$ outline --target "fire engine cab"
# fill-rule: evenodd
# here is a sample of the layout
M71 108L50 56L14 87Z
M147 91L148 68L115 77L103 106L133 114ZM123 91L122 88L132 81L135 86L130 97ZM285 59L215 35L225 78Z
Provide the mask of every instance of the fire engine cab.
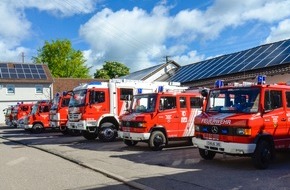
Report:
M143 93L153 93L159 86L170 85L166 82L147 82L134 80L116 79L112 79L107 82L93 82L81 85L73 89L69 104L68 121L67 125L70 130L80 130L86 139L91 140L98 137L102 141L114 141L118 134L117 132L119 128L119 116L125 113L129 106L132 98L134 94Z
M49 123L51 128L59 128L62 133L65 134L68 132L67 127L67 123L68 119L67 114L68 116L68 108L69 102L71 95L71 93L67 92L64 92L60 93L56 93L56 94L52 101L52 105L50 109L49 115L50 115Z
M202 158L209 160L213 159L216 153L244 156L251 156L254 166L260 169L264 169L268 167L270 162L274 157L276 149L285 149L290 147L290 86L285 84L265 84L265 76L258 76L257 84L251 83L235 84L232 86L223 86L223 81L216 81L216 88L211 89L208 93L204 91L202 95L206 97L206 104L204 109L201 114L195 117L195 136L192 142L199 148L199 152Z
M127 146L134 146L139 142L146 142L153 151L162 150L167 145L169 140L186 139L191 143L194 135L194 117L199 114L200 114L202 105L202 98L198 90L189 90L185 91L185 88L176 87L170 90L162 89L156 93L142 94L134 95L129 113L121 116L120 119L121 121L119 135Z

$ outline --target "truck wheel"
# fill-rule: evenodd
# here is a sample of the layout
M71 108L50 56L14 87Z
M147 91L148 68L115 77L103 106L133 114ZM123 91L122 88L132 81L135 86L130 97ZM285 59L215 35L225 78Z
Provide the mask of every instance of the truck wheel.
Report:
M33 133L37 134L41 133L44 129L42 124L38 123L37 123L33 125L32 130Z
M102 124L101 124L100 128L99 137L100 141L105 142L110 142L114 141L117 136L117 132L116 127L114 124L110 123L104 123Z
M206 160L212 160L215 156L216 153L215 152L204 149L200 149L199 147L199 153L202 158Z
M139 142L137 141L136 141L124 139L125 140L123 140L126 145L132 147L130 146L134 146Z
M65 126L60 126L59 129L62 134L67 135L68 133L69 132L67 127Z
M163 132L159 131L153 131L149 139L149 146L153 151L157 151L162 150L165 145L167 144L167 140Z
M259 169L264 169L268 168L269 165L271 160L273 157L273 150L272 152L271 147L268 141L264 140L262 140L258 142L256 149L252 157L253 162L255 167Z
M89 140L93 140L97 138L97 134L88 132L89 131L83 131L83 133L82 134L85 139Z

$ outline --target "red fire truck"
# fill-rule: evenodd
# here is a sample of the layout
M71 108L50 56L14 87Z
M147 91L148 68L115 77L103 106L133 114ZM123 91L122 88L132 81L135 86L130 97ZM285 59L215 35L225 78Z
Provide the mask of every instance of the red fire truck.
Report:
M33 103L21 103L17 104L17 105L13 107L11 114L12 114L12 126L17 127L18 127L20 121L18 121L24 118L22 117L24 117L30 113L33 105Z
M68 114L68 107L71 94L70 92L63 92L61 93L57 93L52 101L52 107L51 105L49 116L50 114L50 121L49 121L51 129L52 128L59 128L60 130L63 134L67 134L68 132L67 128Z
M80 130L86 139L91 140L98 137L102 141L113 141L117 136L117 131L119 127L119 116L125 113L128 108L131 101L130 101L133 95L139 93L147 93L156 91L159 86L170 85L166 82L155 82L151 83L142 81L118 79L112 79L108 82L93 82L79 86L74 89L69 103L68 128L74 130Z
M209 93L205 92L203 94L206 98L206 103L205 108L200 115L195 118L195 136L192 141L199 148L199 152L202 158L209 160L213 159L216 153L244 156L250 156L255 166L260 169L264 169L268 167L270 162L274 157L276 149L285 149L290 147L290 86L283 84L265 84L265 76L258 76L258 82L254 84L249 83L235 84L232 86L223 86L223 81L217 81L217 87L209 91Z
M14 106L8 106L7 108L3 109L3 110L5 117L5 124L8 126L12 126L12 112L11 114L13 107Z
M41 133L44 129L49 128L50 128L49 123L49 111L51 106L51 102L49 101L39 101L33 105L30 114L25 117L24 116L23 123L20 124L20 127L33 132L34 133Z
M127 146L133 146L140 142L146 142L152 150L162 150L167 145L169 140L174 140L187 139L190 143L194 134L194 117L199 114L200 114L203 100L198 90L184 91L177 87L173 90L167 91L163 91L156 93L134 95L129 113L121 116L120 119L121 121L119 135Z

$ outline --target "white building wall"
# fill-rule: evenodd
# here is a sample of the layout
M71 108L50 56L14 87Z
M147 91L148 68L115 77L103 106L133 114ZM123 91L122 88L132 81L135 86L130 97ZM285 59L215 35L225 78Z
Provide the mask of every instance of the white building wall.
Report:
M0 111L2 112L0 115L0 124L4 124L5 122L5 117L2 110L11 105L15 105L19 102L35 102L39 100L49 100L53 97L51 95L52 89L52 85L50 84L14 84L10 83L8 84L1 84L0 87ZM15 93L11 94L7 93L7 85L14 85L15 89ZM36 93L36 85L42 85L43 89L43 93Z

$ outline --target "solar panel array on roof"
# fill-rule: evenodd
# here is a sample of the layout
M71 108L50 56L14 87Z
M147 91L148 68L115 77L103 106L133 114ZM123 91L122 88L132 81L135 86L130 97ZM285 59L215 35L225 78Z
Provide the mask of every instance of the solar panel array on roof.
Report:
M290 39L260 46L247 50L226 55L207 60L197 63L189 65L183 66L169 79L170 81L187 82L225 75L230 74L236 73L273 66L290 63Z
M0 79L47 79L47 77L42 65L28 64L18 64L4 63L0 63Z

